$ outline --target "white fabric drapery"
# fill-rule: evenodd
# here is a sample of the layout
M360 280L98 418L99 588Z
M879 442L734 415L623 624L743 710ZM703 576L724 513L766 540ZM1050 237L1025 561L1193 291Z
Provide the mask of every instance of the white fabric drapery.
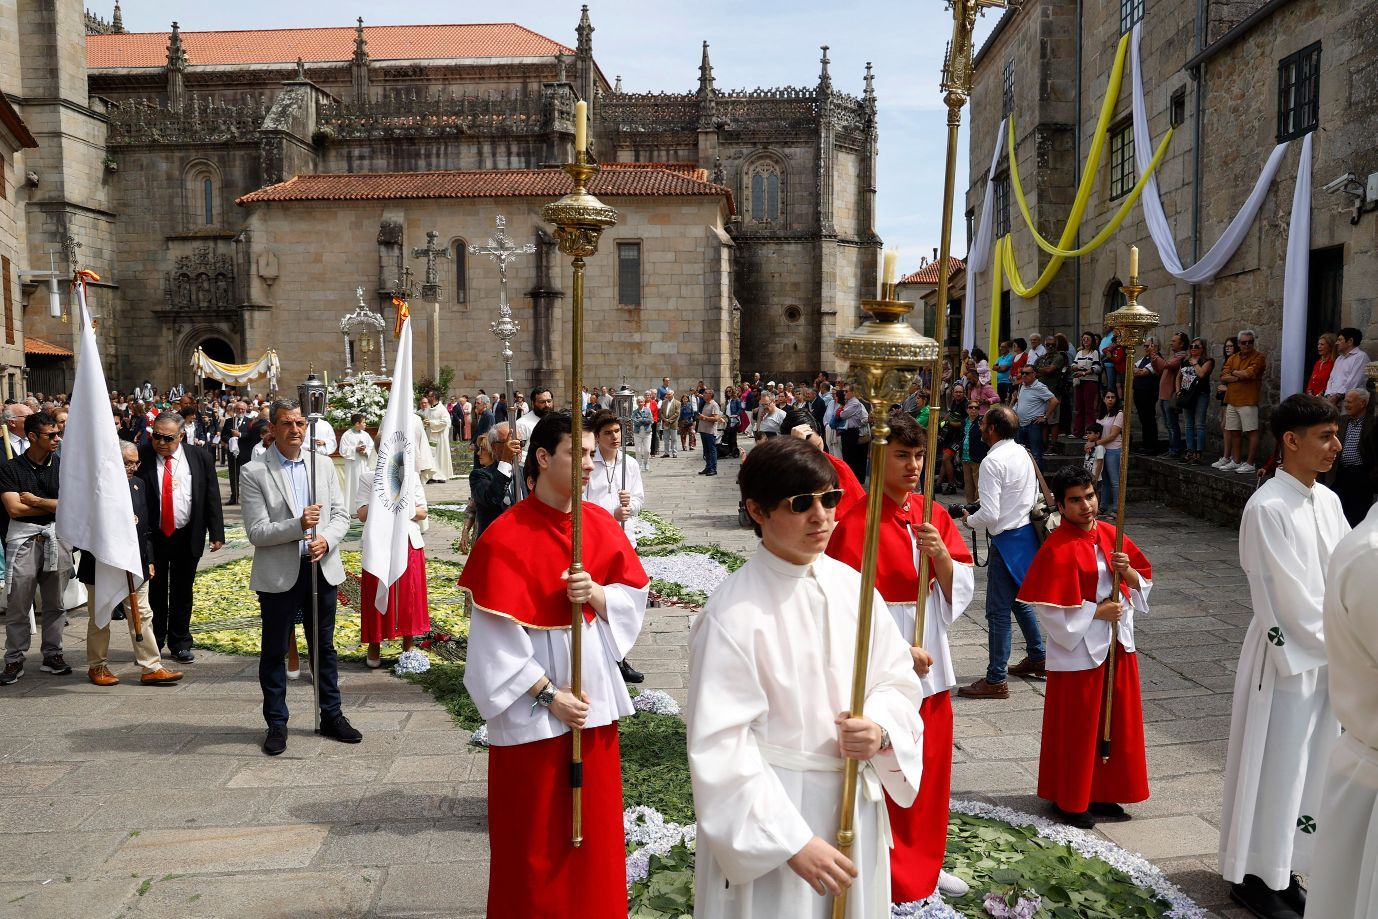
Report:
M1303 139L1289 225L1284 278L1280 381L1280 397L1285 398L1303 390L1308 349L1306 330L1308 308L1312 191L1312 149L1314 133L1308 133Z
M1178 279L1193 284L1208 283L1224 268L1242 244L1266 197L1290 143L1285 141L1274 148L1246 202L1211 249L1195 265L1184 267L1179 257L1171 227L1168 222L1160 199L1156 175L1149 175L1141 199L1145 221L1162 263L1168 272ZM1149 130L1141 65L1140 44L1142 37L1142 22L1134 26L1131 46L1134 141L1136 166L1141 175L1148 169L1154 148Z
M241 385L266 376L269 380L271 390L277 390L277 379L280 369L279 359L275 350L271 349L265 352L257 361L247 364L231 364L219 362L209 358L202 349L196 348L191 361L191 367L195 375L199 377L213 379L226 384Z
M961 342L963 348L969 350L975 346L976 308L981 301L977 296L976 276L988 267L993 246L994 236L993 228L994 176L1003 148L1007 122L1007 118L1002 120L996 135L984 194L980 219L967 255L965 272L966 284L964 319Z

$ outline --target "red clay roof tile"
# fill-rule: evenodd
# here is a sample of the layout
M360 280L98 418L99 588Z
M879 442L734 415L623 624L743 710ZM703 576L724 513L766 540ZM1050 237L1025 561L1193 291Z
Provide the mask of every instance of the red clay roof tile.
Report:
M899 284L938 284L938 273L939 263L935 260L917 271L905 276L900 280ZM965 262L961 259L954 257L949 258L949 276L955 275L957 272L965 269Z
M24 352L26 356L65 358L75 357L73 352L50 343L30 336L25 336Z
M364 26L367 49L371 61L552 57L558 53L574 54L572 49L514 23L387 26ZM190 66L295 62L299 57L306 62L348 62L354 54L355 27L337 27L230 31L180 32ZM92 69L159 67L165 66L169 32L87 35L88 66Z
M440 198L525 197L556 198L570 191L573 183L560 168L535 169L404 173L306 174L255 191L236 199L239 205L273 202ZM730 212L735 214L735 204L729 189L657 164L611 164L590 181L590 191L600 197L698 196L726 198Z

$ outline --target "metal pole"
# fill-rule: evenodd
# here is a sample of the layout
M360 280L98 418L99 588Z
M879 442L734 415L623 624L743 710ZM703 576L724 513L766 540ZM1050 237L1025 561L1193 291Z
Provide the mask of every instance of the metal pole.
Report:
M311 567L311 635L308 641L308 646L313 702L314 730L319 734L321 730L320 696L318 681L322 652L319 631L319 595L318 582L319 562L312 558ZM308 478L309 494L309 503L315 506L317 493L315 427L318 420L313 413L309 416L308 433L311 465ZM313 541L319 527L313 527L310 535ZM295 632L293 628L293 640L295 643Z

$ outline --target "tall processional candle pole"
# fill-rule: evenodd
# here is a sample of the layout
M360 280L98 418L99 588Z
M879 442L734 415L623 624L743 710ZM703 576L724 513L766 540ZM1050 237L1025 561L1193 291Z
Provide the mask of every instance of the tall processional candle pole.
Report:
M562 167L575 183L573 191L543 209L543 219L555 225L555 237L560 251L572 258L571 339L570 391L572 396L571 465L571 575L582 572L582 461L583 423L582 384L585 259L596 254L601 232L617 223L618 212L603 204L587 190L587 183L600 169L590 156L587 147L587 103L580 100L575 107L575 161ZM576 848L582 844L582 769L581 730L572 728L572 753L570 779L572 791L572 843ZM582 671L583 603L571 602L571 691L575 698L582 698Z
M309 503L314 506L317 502L317 474L316 425L325 414L326 386L311 370L306 380L298 386L300 407L308 422L308 440L310 467L308 479ZM319 633L319 561L313 558L311 565L311 633L310 646L312 650L310 671L313 694L314 725L316 733L321 731L319 681L320 662L324 654ZM313 541L320 527L314 527L306 536Z
M1139 283L1139 254L1136 247L1130 247L1130 283L1120 288L1127 298L1126 305L1106 316L1106 324L1115 330L1126 353L1126 366L1132 366L1137 348L1142 345L1148 333L1160 324L1160 316L1138 304L1138 297L1146 288ZM1117 496L1115 553L1123 553L1127 495L1129 482L1131 414L1121 402L1119 406L1122 416L1119 486ZM1111 639L1107 655L1101 729L1097 752L1103 763L1111 757L1112 708L1117 657L1118 623L1111 622ZM1121 587L1121 574L1112 569L1112 584L1110 598L1119 600Z
M946 345L952 234L959 135L961 112L970 95L974 70L973 57L973 34L977 16L986 8L1018 8L1021 0L950 0L954 23L952 37L947 49L940 86L947 111L947 142L943 202L933 336L942 350ZM942 420L940 387L942 378L941 358L935 357L930 381L928 433L922 485L924 500L923 523L931 523L936 469L938 436ZM922 646L926 623L929 558L920 554L913 646ZM964 296L962 310L970 309L969 296ZM954 379L959 369L954 361ZM960 340L957 357L960 362Z
M870 467L877 476L885 466L891 406L903 400L911 383L922 366L938 359L939 343L922 335L904 319L914 304L896 299L894 282L884 282L879 300L862 300L861 306L874 317L836 341L836 356L849 364L849 373L861 398L871 404L872 441L870 451ZM867 519L861 566L861 584L849 716L861 717L864 710L868 672L878 554L879 531L884 490L874 483L868 494ZM854 839L854 815L860 762L850 758L845 761L837 841L837 849L850 858ZM846 912L846 889L833 900L832 919L843 919Z

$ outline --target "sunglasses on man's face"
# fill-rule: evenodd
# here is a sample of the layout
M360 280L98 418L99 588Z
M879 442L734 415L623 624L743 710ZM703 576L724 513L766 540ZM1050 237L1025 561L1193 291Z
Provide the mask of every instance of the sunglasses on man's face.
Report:
M180 436L180 434L174 434L170 435L157 433L151 433L151 437L154 441L168 444L176 442Z
M807 513L812 507L816 498L825 509L832 509L838 506L844 494L844 489L833 489L817 493L806 493L789 497L784 500L789 502L789 506L792 512L798 514Z

